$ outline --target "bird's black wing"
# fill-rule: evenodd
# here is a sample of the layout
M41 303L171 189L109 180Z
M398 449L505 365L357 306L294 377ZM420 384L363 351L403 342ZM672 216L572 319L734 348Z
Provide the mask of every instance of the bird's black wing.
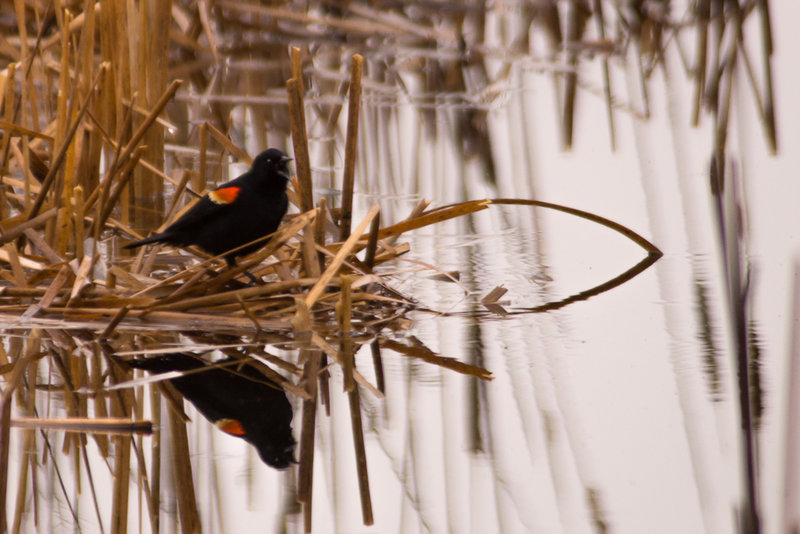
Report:
M167 228L163 233L164 238L175 244L184 245L191 244L190 237L184 232L200 225L207 225L216 218L222 216L233 209L241 189L240 183L241 177L222 185L206 194L176 221ZM187 239L179 239L184 235Z

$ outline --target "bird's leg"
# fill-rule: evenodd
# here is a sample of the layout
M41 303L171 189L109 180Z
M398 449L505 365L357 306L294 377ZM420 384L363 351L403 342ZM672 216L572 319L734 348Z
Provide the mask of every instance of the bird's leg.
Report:
M259 280L252 274L248 271L244 271L243 273L250 281L250 285L255 286L259 285ZM228 268L232 268L236 267L236 261L235 257L226 257L225 259L228 265Z

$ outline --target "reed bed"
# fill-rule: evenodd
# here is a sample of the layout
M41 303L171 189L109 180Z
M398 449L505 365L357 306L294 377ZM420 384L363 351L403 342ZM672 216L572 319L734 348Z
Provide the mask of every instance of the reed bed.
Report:
M212 351L269 362L263 372L302 403L297 492L307 531L311 531L314 438L318 404L326 402L328 360L341 367L351 412L363 522L373 522L359 395L382 395L380 352L382 347L480 379L491 379L489 372L391 337L409 326L405 315L416 303L392 287L391 262L409 250L404 233L505 202L562 210L604 224L642 246L648 257L620 277L565 301L522 312L550 310L615 287L645 269L661 256L657 247L625 227L585 212L542 202L507 199L470 201L430 211L424 203L394 223L376 207L354 220L355 174L368 174L357 156L362 101L390 105L401 93L403 74L414 71L423 90L407 96L421 109L452 106L466 156L481 158L489 175L495 170L484 116L507 78L510 60L536 49L529 29L536 28L549 44L534 62L559 86L562 147L573 144L580 66L595 59L600 63L611 147L615 147L615 116L622 111L648 115L648 79L660 67L663 48L688 38L668 13L643 10L608 13L608 3L516 3L506 45L486 44L483 31L494 12L480 1L446 6L428 2L406 10L393 2L249 3L225 0L214 2L0 3L1 20L15 20L0 40L0 278L0 320L6 324L7 345L0 347L0 367L4 383L0 412L0 510L8 510L10 426L20 427L27 450L41 445L54 454L47 428L70 429L60 447L73 461L76 489L87 481L100 531L124 532L129 521L129 483L135 466L151 531L158 532L162 469L156 440L149 460L138 434L169 426L180 523L184 533L200 530L182 402L165 384L158 391L171 406L168 422L143 418L144 395L119 357L167 350ZM133 257L118 246L170 222L211 184L226 180L229 157L249 164L249 152L290 141L297 169L292 196L296 211L260 250L228 270L221 259L166 248L142 250ZM686 58L695 94L691 123L709 115L715 123L715 160L723 167L734 67L745 68L769 145L777 150L770 57L772 50L768 1L762 0L743 10L714 2L694 3L695 58ZM638 110L614 98L612 68L634 46L644 106ZM111 522L104 522L85 447L91 438L114 476ZM26 499L39 499L29 470L39 469L34 457L20 462L14 515L1 514L0 530L18 530L24 519ZM755 73L743 38L747 18L757 17L762 31L763 73ZM375 356L377 383L372 385L355 367L354 354L367 343ZM37 395L59 395L68 417L45 420L37 411ZM312 180L312 152L334 159L344 146L342 177L327 169ZM313 189L324 181L343 192L338 207ZM488 312L502 314L500 288L483 299ZM52 385L37 386L44 371L59 377ZM276 349L292 350L296 358L279 357ZM163 399L155 392L148 401L156 408ZM491 74L485 65L492 60L502 66ZM337 126L346 110L346 128Z
M406 244L385 244L410 230L486 208L486 202L473 202L418 214L398 224L380 228L376 205L351 229L354 154L349 157L349 201L336 210L314 207L301 93L300 50L292 50L296 77L286 82L298 173L293 196L301 213L294 216L274 234L263 239L266 246L231 269L218 257L197 262L192 255L142 250L135 258L116 257L115 251L102 251L99 235L109 233L138 236L129 224L131 217L120 216L123 193L148 149L141 144L181 82L173 81L127 142L112 143L114 154L109 171L84 198L82 186L54 185L66 150L58 151L53 166L39 184L33 184L28 210L3 238L11 270L1 291L1 313L12 327L8 332L47 331L46 349L69 360L66 329L77 328L106 360L111 377L111 408L101 407L104 386L95 381L91 386L65 366L60 370L65 381L65 393L74 399L67 419L52 421L6 418L3 425L42 430L52 428L88 433L111 432L115 453L112 531L124 530L128 512L132 433L153 432L150 421L129 421L140 403L129 389L130 371L115 358L128 348L152 354L169 345L172 351L200 348L157 339L159 333L176 330L190 337L201 331L206 350L218 350L241 357L256 355L267 358L290 376L286 378L265 368L266 376L303 400L298 498L305 508L306 530L310 531L312 454L318 396L317 381L324 381L322 360L328 358L342 367L351 410L364 522L373 522L357 383L379 397L383 392L365 380L353 365L354 350L386 329L404 330L403 313L414 303L390 287L386 275L376 274L373 269L409 250ZM181 404L173 398L177 410L170 411L169 426L173 438L175 482L178 488L180 524L187 531L196 531L199 526ZM480 378L490 379L487 371L429 353L424 360ZM301 352L298 363L259 353L265 342L275 345L276 339ZM88 96L75 113L67 138L73 137L90 106ZM232 154L246 154L210 125L204 125ZM157 521L158 497L146 487L151 525ZM26 368L26 359L16 354L5 361L13 371ZM355 56L351 88L360 86L361 56ZM54 188L73 191L60 202L44 200ZM12 372L5 393L6 404L22 378ZM83 394L94 396L97 418L89 419ZM68 230L47 232L46 225L59 217ZM93 87L98 87L109 67L101 64ZM187 191L186 172L174 195ZM136 338L149 330L155 334L147 343ZM358 122L357 100L350 113L351 121ZM328 234L338 234L343 241L325 242ZM175 195L167 216L177 215ZM36 319L47 319L59 337ZM355 255L364 249L367 261L360 261ZM242 273L249 273L254 283L247 283ZM75 250L88 244L81 257ZM146 465L139 449L139 467ZM348 142L348 150L355 151L355 142Z

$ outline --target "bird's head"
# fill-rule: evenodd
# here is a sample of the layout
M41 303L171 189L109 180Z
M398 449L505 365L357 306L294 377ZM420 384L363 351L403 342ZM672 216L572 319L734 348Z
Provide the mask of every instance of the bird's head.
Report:
M271 148L260 153L254 160L252 168L257 171L270 175L272 171L279 176L286 180L290 180L290 175L288 163L293 160L280 150L275 148Z

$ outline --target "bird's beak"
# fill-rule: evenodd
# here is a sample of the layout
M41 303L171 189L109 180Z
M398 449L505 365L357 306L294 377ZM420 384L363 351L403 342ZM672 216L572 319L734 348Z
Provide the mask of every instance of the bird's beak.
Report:
M294 160L293 159L287 156L283 156L281 159L281 163L287 163Z

